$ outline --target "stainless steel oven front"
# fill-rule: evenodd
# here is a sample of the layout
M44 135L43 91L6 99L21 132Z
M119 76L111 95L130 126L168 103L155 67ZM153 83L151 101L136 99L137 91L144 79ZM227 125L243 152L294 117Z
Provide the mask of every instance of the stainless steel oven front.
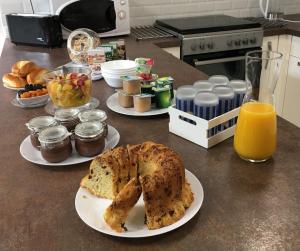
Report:
M191 35L183 37L181 45L181 59L191 65L210 76L217 74L225 75L230 79L245 79L245 56L247 52L254 50L261 50L263 34L261 29L252 29L245 31L240 31L222 32L198 35L199 36Z

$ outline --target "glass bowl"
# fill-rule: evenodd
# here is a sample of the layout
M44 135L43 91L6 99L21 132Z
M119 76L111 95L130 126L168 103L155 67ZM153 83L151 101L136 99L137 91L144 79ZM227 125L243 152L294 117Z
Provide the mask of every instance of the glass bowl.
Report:
M69 66L63 66L43 76L46 81L48 93L54 105L61 108L65 108L76 107L81 106L86 104L90 101L92 88L91 71L89 67L78 66L67 67Z

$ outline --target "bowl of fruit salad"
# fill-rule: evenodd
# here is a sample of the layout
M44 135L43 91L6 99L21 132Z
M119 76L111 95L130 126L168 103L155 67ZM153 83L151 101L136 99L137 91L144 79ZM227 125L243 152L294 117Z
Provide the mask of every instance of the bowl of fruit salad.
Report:
M19 103L24 106L31 106L41 104L46 104L47 100L48 102L49 95L48 97L48 92L46 87L40 84L26 84L24 88L24 89L18 91L16 98Z
M46 81L49 95L54 105L61 108L75 107L82 106L86 104L90 101L92 88L91 72L90 68L82 66L73 66L69 67L67 66L63 66L45 75L44 77Z

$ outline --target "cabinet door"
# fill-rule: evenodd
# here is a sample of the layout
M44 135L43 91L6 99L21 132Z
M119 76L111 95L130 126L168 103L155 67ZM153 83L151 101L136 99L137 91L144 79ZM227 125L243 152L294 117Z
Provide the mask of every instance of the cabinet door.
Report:
M293 123L299 127L300 127L300 109L299 111L300 105L300 58L297 58L293 56L290 56L287 81L285 93L283 112L283 117L292 123Z
M264 37L263 42L262 49L264 50L268 50L277 51L278 47L278 44L279 36L266 36L268 37Z
M163 50L173 55L174 57L179 58L180 58L180 47L171 47L167 48L163 48Z
M278 48L278 52L282 53L283 55L282 65L281 68L281 72L279 76L278 82L276 87L274 97L275 95L275 106L278 116L282 116L284 101L285 91L287 79L290 54L292 40L292 36L290 35L281 35L280 37L279 35Z

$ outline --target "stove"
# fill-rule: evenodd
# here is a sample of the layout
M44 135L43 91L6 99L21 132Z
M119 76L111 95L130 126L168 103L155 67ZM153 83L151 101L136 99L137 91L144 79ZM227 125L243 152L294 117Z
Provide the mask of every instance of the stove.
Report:
M180 57L184 61L190 64L209 75L218 74L225 74L231 79L235 78L244 79L244 75L245 69L244 64L245 54L251 50L261 50L263 35L263 31L261 23L239 18L223 15L213 15L209 16L205 16L157 20L155 26L176 36L181 39Z

